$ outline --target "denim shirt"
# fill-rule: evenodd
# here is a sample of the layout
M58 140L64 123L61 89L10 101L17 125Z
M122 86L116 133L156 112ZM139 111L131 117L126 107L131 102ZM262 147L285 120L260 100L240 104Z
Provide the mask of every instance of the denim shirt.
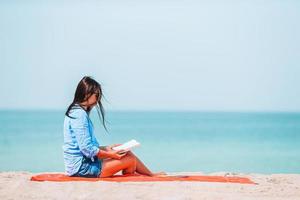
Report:
M84 156L93 159L98 154L99 150L99 144L94 134L94 128L92 122L89 117L87 113L84 109L77 105L69 112L69 116L74 117L74 119L65 116L64 123L64 139L63 150L65 169L66 174L70 176L77 173L81 165Z

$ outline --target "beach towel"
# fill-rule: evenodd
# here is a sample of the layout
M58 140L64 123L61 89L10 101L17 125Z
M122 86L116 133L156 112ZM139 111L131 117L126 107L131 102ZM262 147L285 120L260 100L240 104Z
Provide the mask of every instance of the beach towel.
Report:
M186 181L209 182L214 182L229 183L252 184L257 184L251 180L250 179L245 177L229 176L220 176L198 175L182 175L172 176L170 175L158 177L153 177L136 174L132 175L115 175L111 177L103 178L96 178L74 177L70 177L63 174L53 173L44 173L46 174L41 174L35 175L31 177L31 181L52 181L56 182L77 181L100 181L123 182L141 182L164 181Z

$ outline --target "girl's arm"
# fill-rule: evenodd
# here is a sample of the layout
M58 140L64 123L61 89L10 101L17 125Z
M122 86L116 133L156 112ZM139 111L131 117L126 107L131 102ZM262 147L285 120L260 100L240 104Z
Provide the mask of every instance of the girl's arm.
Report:
M71 125L73 129L75 137L79 146L80 150L86 157L91 158L98 155L99 149L98 145L92 142L91 133L89 132L88 117L84 110L79 109L73 112L73 114L75 118L71 120Z
M99 146L100 151L101 150L105 150L106 151L107 150L107 146Z
M99 149L99 151L97 155L97 157L101 159L104 158L120 159L124 156L126 155L126 153L120 154L118 153L122 151L122 150L115 151L113 150L109 150L107 151Z
M111 148L118 146L122 144L112 144L114 145L104 146L99 146L100 150L108 151L113 149Z

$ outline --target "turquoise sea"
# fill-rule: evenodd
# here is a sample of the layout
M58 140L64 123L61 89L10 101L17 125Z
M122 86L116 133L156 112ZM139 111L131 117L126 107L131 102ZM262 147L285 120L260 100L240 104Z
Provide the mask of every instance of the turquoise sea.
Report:
M96 135L102 146L113 143L122 143L134 138L142 144L133 151L154 171L161 170L169 172L188 171L201 171L206 173L220 171L254 173L300 173L300 113L267 113L203 112L149 112L111 111L106 113L109 134L102 128L96 114L92 113L91 118L94 123ZM0 111L0 171L28 171L32 172L55 171L64 171L62 152L64 111L7 111Z

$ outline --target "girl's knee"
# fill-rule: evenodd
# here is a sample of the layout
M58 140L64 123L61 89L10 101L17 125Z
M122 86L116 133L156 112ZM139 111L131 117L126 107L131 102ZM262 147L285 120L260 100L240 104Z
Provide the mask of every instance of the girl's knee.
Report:
M136 157L130 154L127 154L120 159L125 163L127 163L127 165L133 166L131 165L136 165L137 161L136 162Z
M130 160L132 163L132 164L136 165L136 161L137 163L136 158L133 154L128 154L128 156Z
M135 158L136 156L130 151L128 151L124 157Z
M128 150L127 155L134 155L133 152L129 151Z
M135 154L133 152L129 151L128 150L127 155L136 159L137 158Z

